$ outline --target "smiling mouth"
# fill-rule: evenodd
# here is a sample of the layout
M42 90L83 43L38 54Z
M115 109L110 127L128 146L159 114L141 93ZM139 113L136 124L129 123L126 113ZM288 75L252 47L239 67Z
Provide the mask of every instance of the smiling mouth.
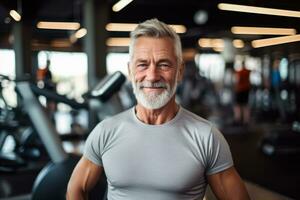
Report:
M140 90L151 91L157 91L165 89L167 89L167 87L166 83L162 82L153 82L155 83L149 82L143 82L139 84L139 88Z
M141 91L142 90L147 93L149 92L150 93L154 92L155 93L160 93L165 89L167 88L161 87L141 87Z
M167 89L164 87L146 87L142 86L141 89L145 89L143 88L150 89Z

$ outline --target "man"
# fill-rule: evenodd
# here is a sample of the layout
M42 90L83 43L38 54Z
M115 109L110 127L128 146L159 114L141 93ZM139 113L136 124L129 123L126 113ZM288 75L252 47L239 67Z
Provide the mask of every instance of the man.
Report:
M108 189L107 200L179 200L202 199L208 182L219 199L249 199L248 195L242 181L234 168L229 148L224 138L212 124L179 106L175 101L175 93L177 84L182 78L184 65L182 59L181 45L179 37L171 28L156 19L152 19L141 24L131 33L130 56L128 67L135 95L138 103L135 107L98 124L87 139L83 156L75 168L68 186L67 199L87 199L87 193L93 187L104 169L107 177Z
M249 124L250 120L250 109L248 104L249 94L251 89L250 76L251 70L247 69L244 61L242 61L241 69L237 70L235 74L235 99L234 114L234 118L236 123L239 124L241 123L246 125Z

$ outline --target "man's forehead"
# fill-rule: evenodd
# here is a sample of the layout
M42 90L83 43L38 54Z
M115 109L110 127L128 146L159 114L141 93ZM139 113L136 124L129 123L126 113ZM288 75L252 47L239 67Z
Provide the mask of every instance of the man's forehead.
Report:
M138 38L136 42L135 43L133 50L133 57L134 59L138 59L140 57L145 57L153 55L160 57L164 57L175 56L175 51L174 46L170 38L149 38L143 37L145 38Z
M159 44L161 45L159 46L173 46L173 40L171 38L167 37L151 37L141 36L143 37L138 37L135 41L134 46L137 47L145 45L147 45L151 44L154 46L157 46L158 43ZM154 45L152 44L157 44L156 45Z
M172 55L172 50L169 48L160 48L143 47L139 48L135 48L134 53L133 51L134 55L141 55L146 56L153 53L154 54L157 56Z

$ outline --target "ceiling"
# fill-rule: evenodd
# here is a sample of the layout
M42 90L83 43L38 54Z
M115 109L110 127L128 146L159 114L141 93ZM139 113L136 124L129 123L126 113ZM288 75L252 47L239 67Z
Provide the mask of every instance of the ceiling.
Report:
M241 0L237 1L223 0L151 0L135 0L118 13L109 10L109 22L128 22L132 23L141 22L150 18L157 18L169 24L184 24L187 28L187 32L181 35L184 47L197 47L197 42L200 37L227 37L233 39L243 39L246 43L258 38L262 38L265 36L253 35L233 35L230 31L231 26L248 26L271 27L296 28L300 33L300 18L282 17L254 14L250 14L218 10L217 3L238 3L244 5L259 6L273 8L296 10L300 11L300 0ZM76 21L82 23L83 19L83 0L22 0L0 0L0 46L9 46L8 38L11 31L13 20L9 20L9 9L16 9L22 2L22 17L27 19L33 24L33 39L40 41L49 41L55 39L69 38L70 31L66 31L40 30L34 27L38 21ZM196 24L194 21L194 14L199 10L205 10L208 15L207 21L203 24ZM128 36L128 33L107 33L111 36ZM110 7L118 0L109 0ZM79 40L78 45L82 43Z

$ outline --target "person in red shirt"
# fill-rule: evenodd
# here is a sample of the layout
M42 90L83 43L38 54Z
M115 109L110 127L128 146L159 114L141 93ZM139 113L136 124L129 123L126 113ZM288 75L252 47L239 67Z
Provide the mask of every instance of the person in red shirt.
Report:
M36 75L37 84L42 88L52 92L56 93L56 84L53 80L52 72L50 70L50 63L51 65L50 59L47 59L46 64L47 65L43 68L38 69ZM46 110L49 115L49 116L53 122L55 122L55 118L54 115L56 111L57 107L57 103L54 101L50 99L47 99L46 102Z
M250 110L248 104L249 93L251 88L250 79L250 73L251 71L246 68L245 63L243 60L242 64L242 68L235 73L235 86L234 91L235 89L235 99L234 114L234 118L236 123L241 123L248 124L250 120Z

